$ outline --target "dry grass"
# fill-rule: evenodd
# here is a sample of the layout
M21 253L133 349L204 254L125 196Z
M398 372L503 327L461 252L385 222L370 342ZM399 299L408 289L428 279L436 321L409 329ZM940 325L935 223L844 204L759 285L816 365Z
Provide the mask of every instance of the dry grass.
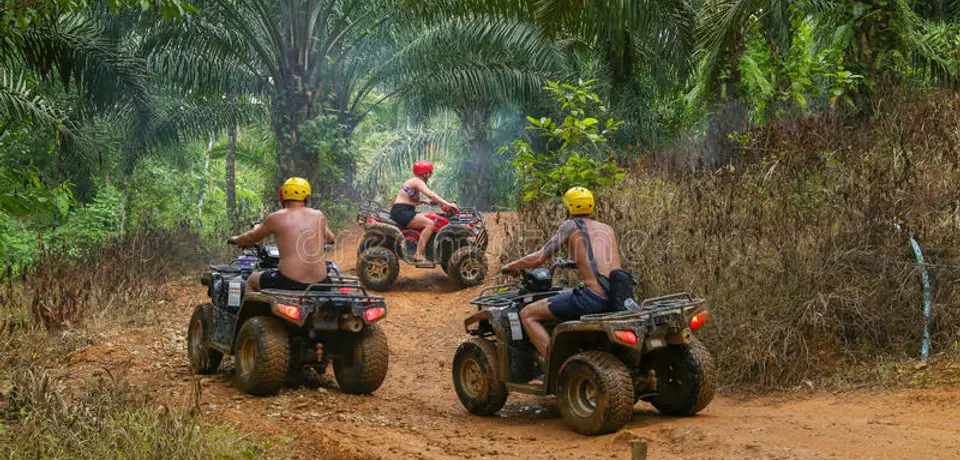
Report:
M787 122L737 138L740 163L697 173L657 170L638 163L620 190L601 190L597 217L617 227L626 264L640 277L647 295L689 290L708 297L714 319L701 333L717 357L724 385L737 388L790 387L809 380L832 381L830 377L877 363L906 360L918 357L923 323L920 278L910 247L893 225L899 223L917 237L929 262L939 265L931 270L936 294L931 332L934 352L951 354L957 352L958 279L960 225L960 109L947 97L938 95L919 102L896 101L878 110L875 118L848 123L827 115ZM524 206L519 219L548 237L564 215L553 204ZM529 250L542 241L523 241L520 228L509 229L507 258Z
M73 376L65 377L56 367L67 353L93 343L100 331L145 322L152 318L151 308L160 297L164 281L203 257L195 257L200 249L194 236L185 233L147 232L116 241L75 261L54 254L46 257L24 276L0 283L0 441L0 458L124 458L147 459L174 458L247 458L272 454L261 444L225 426L201 421L180 410L159 407L118 374L92 382Z
M202 423L185 413L150 404L140 391L119 377L112 376L77 387L47 372L28 370L14 375L12 389L5 407L12 442L0 444L0 457L13 459L48 458L214 459L219 458L252 458L262 454L265 450L255 442L225 426Z

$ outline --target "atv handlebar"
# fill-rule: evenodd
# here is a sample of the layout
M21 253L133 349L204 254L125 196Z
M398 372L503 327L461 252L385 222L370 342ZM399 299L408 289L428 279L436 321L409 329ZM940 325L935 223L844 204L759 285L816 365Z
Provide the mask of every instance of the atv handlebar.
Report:
M577 264L574 260L560 258L558 257L555 262L551 269L551 273L558 269L562 268L569 269L577 269Z
M551 275L558 269L577 269L577 263L573 260L556 257L554 264L550 268ZM525 269L510 270L501 268L500 273L502 275L514 275L518 276L528 271Z

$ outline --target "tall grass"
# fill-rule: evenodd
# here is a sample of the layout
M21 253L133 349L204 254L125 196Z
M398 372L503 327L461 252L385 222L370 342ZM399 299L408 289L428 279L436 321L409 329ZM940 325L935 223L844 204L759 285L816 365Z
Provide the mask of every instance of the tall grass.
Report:
M960 259L960 110L951 98L941 94L918 101L897 100L878 109L870 120L847 121L829 114L784 122L731 139L739 161L715 169L692 172L637 163L622 188L598 191L598 218L617 228L626 264L640 277L646 296L688 290L708 297L713 320L700 332L718 359L723 384L739 387L782 387L830 375L849 367L918 356L921 340L922 318L920 277L911 251L896 223L918 239L932 268L935 290L932 336L934 351L957 352L960 294L956 281ZM508 229L506 260L543 243L521 235L550 235L565 215L553 202L523 205L519 211L521 227Z
M55 458L205 459L226 458L254 458L266 451L255 442L225 426L199 422L187 413L149 404L141 391L115 375L81 385L71 385L47 372L28 370L13 376L12 391L4 407L12 442L0 443L0 457L12 459Z
M31 269L0 284L0 458L122 458L145 459L180 458L248 458L266 453L258 443L228 427L199 420L181 410L162 408L150 402L145 393L117 374L95 381L63 372L59 367L65 354L94 342L99 331L146 322L160 298L163 282L205 257L197 257L201 250L196 236L188 232L145 231L110 242L75 259L58 254L44 255Z

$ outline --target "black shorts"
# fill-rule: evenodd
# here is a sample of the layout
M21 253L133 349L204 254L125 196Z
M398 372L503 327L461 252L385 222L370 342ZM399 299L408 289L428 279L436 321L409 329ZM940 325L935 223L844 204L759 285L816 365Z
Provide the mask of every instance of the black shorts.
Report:
M391 208L390 215L392 220L401 228L407 228L409 224L417 215L416 208L414 205L399 203L395 203Z
M270 269L262 272L260 279L260 283L261 289L297 290L302 291L306 289L311 284L326 283L329 278L313 283L302 283L288 278L281 273L276 269Z
M612 311L608 298L600 295L586 288L579 288L548 298L548 307L551 313L557 318L562 321L567 321L579 319L583 315L594 314Z

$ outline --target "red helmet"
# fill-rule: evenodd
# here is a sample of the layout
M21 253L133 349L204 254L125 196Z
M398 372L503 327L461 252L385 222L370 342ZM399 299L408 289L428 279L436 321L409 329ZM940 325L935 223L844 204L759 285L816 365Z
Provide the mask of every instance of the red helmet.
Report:
M428 173L432 173L434 168L431 162L425 161L416 161L413 166L413 171L415 175L419 176Z

